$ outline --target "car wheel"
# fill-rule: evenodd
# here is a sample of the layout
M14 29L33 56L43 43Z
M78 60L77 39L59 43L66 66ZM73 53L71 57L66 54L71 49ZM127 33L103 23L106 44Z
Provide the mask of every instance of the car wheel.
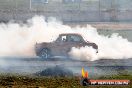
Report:
M41 50L40 55L41 58L46 59L50 57L50 50L47 48L45 48Z

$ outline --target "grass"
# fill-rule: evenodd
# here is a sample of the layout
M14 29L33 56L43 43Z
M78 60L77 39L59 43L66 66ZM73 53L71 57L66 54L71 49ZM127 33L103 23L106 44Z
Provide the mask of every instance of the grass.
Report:
M86 88L88 87L84 87L80 85L80 81L81 77L53 77L37 76L29 76L13 75L0 75L0 88ZM115 75L107 77L103 76L97 79L127 79L132 80L132 75ZM123 86L90 86L90 88L132 88L132 83L129 84L131 85Z
M132 83L131 81L130 85L115 85L111 86L105 85L106 86L102 85L98 86L99 85L94 86L84 87L80 85L80 83L81 77L76 77L78 76L72 77L53 77L37 76L25 76L14 74L16 75L10 74L1 74L0 77L0 88L132 88ZM132 75L130 74L119 74L119 75L103 76L102 76L97 79L127 79L132 80ZM94 79L96 79L95 77Z

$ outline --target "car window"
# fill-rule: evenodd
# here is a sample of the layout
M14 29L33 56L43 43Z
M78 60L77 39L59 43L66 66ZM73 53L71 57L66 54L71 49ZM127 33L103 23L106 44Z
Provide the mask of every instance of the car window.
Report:
M71 35L68 37L68 41L73 42L79 42L83 41L82 37L81 37L77 35Z
M66 42L67 41L67 37L65 36L59 36L56 41L57 42Z
M61 36L61 41L66 42L67 41L67 37L65 36Z

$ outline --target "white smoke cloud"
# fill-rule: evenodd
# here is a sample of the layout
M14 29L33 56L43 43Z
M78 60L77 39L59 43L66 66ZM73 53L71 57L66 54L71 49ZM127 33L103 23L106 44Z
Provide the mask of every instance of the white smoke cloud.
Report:
M71 57L72 58L78 60L90 60L91 61L99 59L97 57L96 50L91 47L89 47L85 46L87 47L82 47L78 49L78 48L73 47L71 51L70 50L69 54Z
M85 40L93 42L97 44L99 48L99 53L97 54L95 54L95 50L89 47L83 47L79 49L75 48L72 48L71 52L69 53L72 57L90 60L96 60L101 58L120 59L128 58L132 57L132 43L128 41L129 40L123 38L117 34L112 34L110 37L101 35L98 34L97 30L89 25L86 26L88 27L78 27L72 28L66 25L64 25L59 21L58 21L55 19L51 18L46 22L44 17L42 16L36 16L29 20L27 24L23 24L15 23L10 22L6 24L2 23L0 25L0 42L1 40L0 47L0 56L35 56L34 50L34 46L36 42L49 42L55 40L58 36L58 34L65 33L77 33L81 34L84 38Z
M99 53L97 54L95 53L96 51L88 49L88 47L84 48L83 46L81 49L72 49L72 52L71 50L70 55L73 55L71 56L76 57L77 55L78 59L79 59L83 57L83 59L88 60L97 60L102 58L107 59L127 59L132 57L132 43L130 42L126 39L122 38L122 36L119 36L118 33L113 33L110 37L102 35L100 35L98 34L96 29L92 29L90 30L87 28L85 28L83 29L87 31L83 33L84 32L80 32L85 38L86 40L91 41L97 44L99 49L98 50Z

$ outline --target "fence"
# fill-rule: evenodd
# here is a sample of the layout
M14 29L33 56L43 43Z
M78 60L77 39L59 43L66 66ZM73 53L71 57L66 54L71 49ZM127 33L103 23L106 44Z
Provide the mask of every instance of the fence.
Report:
M12 19L17 20L25 20L29 18L30 18L36 14L43 15L46 17L48 17L52 16L67 22L101 22L131 22L132 20L132 10L131 5L132 7L132 1L130 0L0 0L0 21L7 21Z

